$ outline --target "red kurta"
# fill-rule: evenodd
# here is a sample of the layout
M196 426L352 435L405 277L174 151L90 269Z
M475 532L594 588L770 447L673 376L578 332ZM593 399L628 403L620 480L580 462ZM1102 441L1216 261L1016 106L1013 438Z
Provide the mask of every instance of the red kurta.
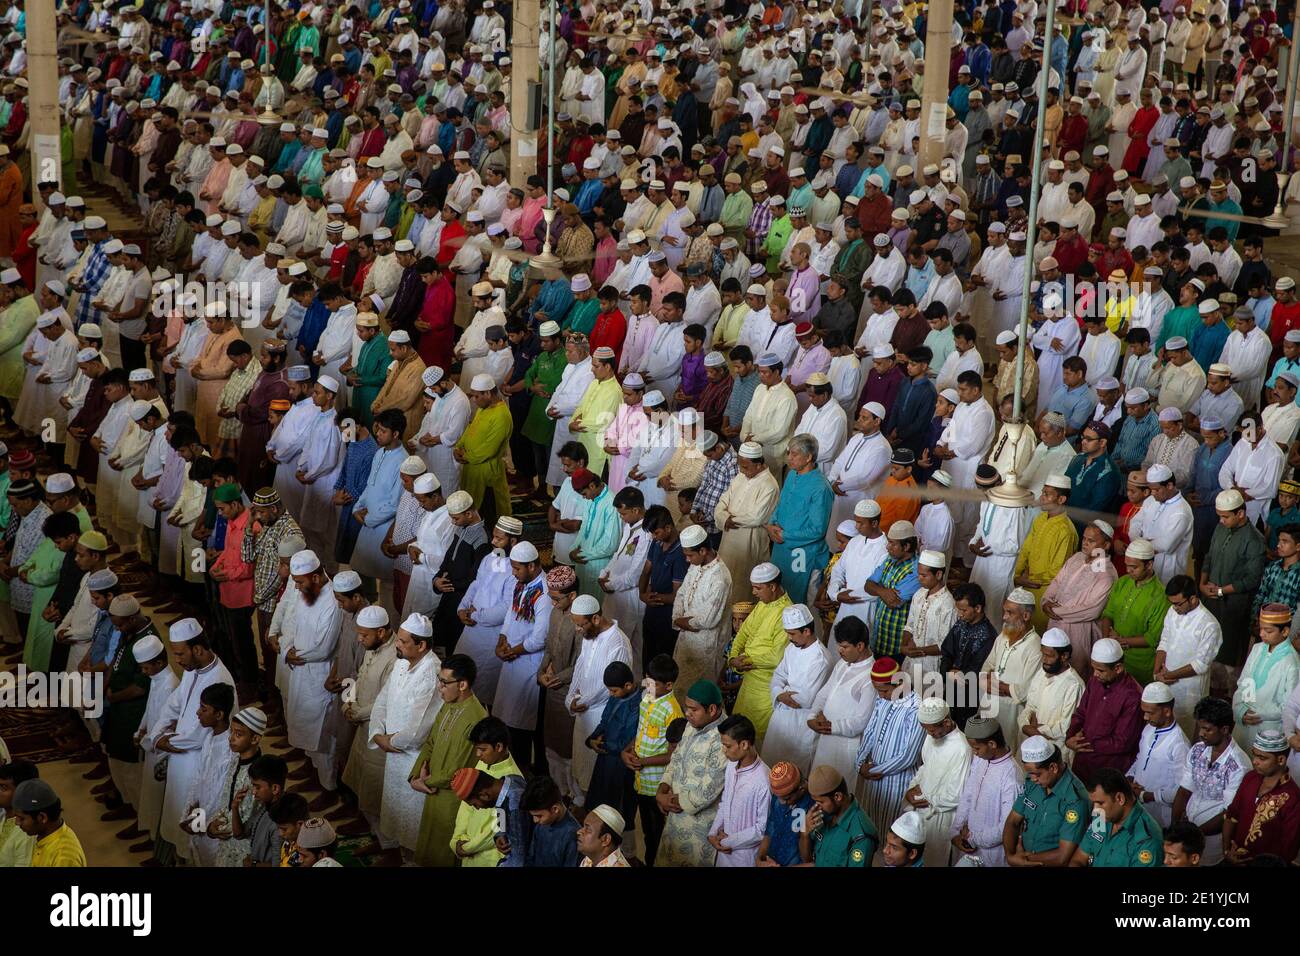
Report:
M1226 809L1226 815L1236 820L1233 836L1233 844L1246 850L1249 857L1273 854L1288 862L1293 861L1300 852L1300 788L1289 777L1261 799L1257 799L1263 776L1252 770L1245 775L1235 797Z

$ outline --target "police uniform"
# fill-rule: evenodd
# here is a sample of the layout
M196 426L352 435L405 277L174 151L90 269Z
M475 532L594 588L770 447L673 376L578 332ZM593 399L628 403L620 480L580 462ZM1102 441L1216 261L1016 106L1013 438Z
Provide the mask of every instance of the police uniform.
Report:
M1031 853L1057 850L1062 840L1080 846L1091 819L1091 800L1085 787L1071 771L1066 770L1050 793L1027 777L1024 790L1013 805L1013 810L1025 818L1022 840L1025 851Z
M1090 831L1083 847L1091 859L1091 865L1095 867L1150 867L1163 865L1163 836L1161 827L1140 804L1135 804L1123 822L1116 828L1111 824L1107 824L1099 831Z
M869 867L880 842L877 831L856 800L852 800L833 825L825 817L821 826L811 834L815 865L819 867L845 867L862 868Z

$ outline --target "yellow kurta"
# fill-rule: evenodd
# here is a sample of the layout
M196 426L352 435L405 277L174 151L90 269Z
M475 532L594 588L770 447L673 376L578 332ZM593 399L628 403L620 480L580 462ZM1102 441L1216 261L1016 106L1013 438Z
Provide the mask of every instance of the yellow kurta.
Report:
M574 420L579 421L584 431L573 433L588 451L588 469L598 476L602 474L607 461L603 443L605 430L613 422L622 399L622 390L617 380L612 377L605 381L593 380L586 389L570 420L570 431Z
M722 532L718 556L730 571L732 581L731 602L751 600L749 573L755 565L767 560L770 553L770 541L764 527L777 506L781 488L770 472L761 471L753 480L739 473L722 495L714 511L714 523ZM728 530L726 524L728 518L733 518L739 527Z
M496 867L503 855L496 849L495 838L497 831L497 808L477 809L462 801L458 809L454 828L450 843L453 853L459 841L466 840L465 849L472 855L460 858L460 865L464 867ZM475 765L475 769L486 772L497 779L511 774L523 776L514 758L510 756L498 763L489 766L479 760Z
M757 744L760 748L773 711L770 686L774 671L781 661L788 641L782 620L782 610L792 604L788 594L784 594L774 602L758 603L745 621L732 644L731 661L744 654L756 667L744 673L732 715L744 715L752 721L757 733Z
M1041 610L1042 594L1061 569L1066 561L1078 548L1079 537L1072 521L1064 514L1055 515L1039 514L1035 519L1020 550L1014 570L1014 576L1026 574L1037 582L1038 586L1032 589L1036 603L1033 619L1034 628L1041 632L1051 625L1048 618Z
M661 476L667 476L677 490L696 487L708 461L695 444L677 446ZM675 523L679 523L683 517L678 506L677 493L665 495L666 503Z
M455 447L463 451L466 459L462 467L461 488L471 494L476 508L481 508L489 490L495 493L496 515L511 515L511 499L505 472L503 456L513 428L513 422L509 407L503 400L489 407L477 410Z

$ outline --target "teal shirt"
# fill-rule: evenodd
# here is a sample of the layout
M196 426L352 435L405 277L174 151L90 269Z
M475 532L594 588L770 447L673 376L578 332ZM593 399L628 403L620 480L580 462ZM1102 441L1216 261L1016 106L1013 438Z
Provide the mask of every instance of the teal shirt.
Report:
M324 177L323 165L322 161L327 152L324 147L312 151L300 169L298 177L300 183L320 184Z
M811 834L815 867L843 867L868 868L880 842L877 831L856 800L852 800L833 825L826 822Z
M1300 505L1284 510L1278 505L1272 508L1267 519L1267 527L1268 533L1267 544L1268 548L1276 548L1279 530L1288 525L1300 523Z
M1118 827L1108 824L1099 832L1090 830L1083 846L1084 852L1088 854L1094 867L1158 867L1163 865L1163 840L1161 828L1139 802Z
M1064 841L1080 845L1091 821L1091 800L1085 787L1071 771L1067 770L1050 793L1027 777L1024 790L1013 806L1013 810L1026 820L1022 839L1025 850L1030 853L1053 851Z

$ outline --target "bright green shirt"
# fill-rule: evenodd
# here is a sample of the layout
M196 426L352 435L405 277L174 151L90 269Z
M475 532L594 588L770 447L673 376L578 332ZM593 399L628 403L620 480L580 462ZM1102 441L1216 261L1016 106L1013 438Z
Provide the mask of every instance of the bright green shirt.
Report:
M1115 582L1101 617L1110 621L1116 633L1122 637L1144 637L1147 646L1124 648L1124 668L1141 684L1149 683L1153 677L1154 655L1161 636L1164 618L1169 606L1164 586L1154 574L1137 585L1129 575L1124 575Z

